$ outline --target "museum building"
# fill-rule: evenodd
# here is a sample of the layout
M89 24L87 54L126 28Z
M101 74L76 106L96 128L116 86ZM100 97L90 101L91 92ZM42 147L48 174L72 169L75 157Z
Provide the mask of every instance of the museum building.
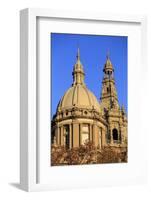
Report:
M72 72L73 78L73 82L70 88L66 91L64 95L59 102L57 107L56 112L51 122L51 143L56 146L64 146L67 148L71 148L78 147L85 144L87 142L92 142L96 147L100 148L104 147L108 145L118 147L127 147L127 118L126 113L124 107L119 105L118 100L114 77L114 69L112 64L108 55L103 69L104 75L102 83L102 90L100 99L100 103L95 96L87 87L84 81L85 75L83 67L80 60L80 53L79 48L77 54L77 59Z

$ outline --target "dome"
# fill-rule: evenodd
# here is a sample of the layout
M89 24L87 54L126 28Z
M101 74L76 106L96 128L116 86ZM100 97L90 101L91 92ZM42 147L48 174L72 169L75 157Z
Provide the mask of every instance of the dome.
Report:
M77 84L78 85L74 85L70 88L69 88L60 101L57 109L63 110L71 108L75 106L76 107L90 109L94 109L99 112L100 112L100 107L98 101L92 92L88 90L86 86L85 85Z
M96 98L92 92L88 90L85 84L84 79L85 74L83 68L82 64L80 60L80 52L78 47L77 58L77 60L74 66L72 74L73 76L73 82L72 86L68 89L60 101L57 108L57 111L62 111L74 108L75 107L85 109L94 109L98 112L100 112L100 106Z

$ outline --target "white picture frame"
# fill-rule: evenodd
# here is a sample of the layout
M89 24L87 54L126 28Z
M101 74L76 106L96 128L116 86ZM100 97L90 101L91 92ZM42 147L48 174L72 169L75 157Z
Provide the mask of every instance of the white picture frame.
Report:
M92 23L97 22L99 27L99 22L115 24L126 24L129 26L138 25L140 32L140 49L141 47L140 61L141 61L139 69L138 76L143 72L143 68L147 66L146 60L147 42L147 36L146 16L130 16L106 14L95 13L75 12L55 11L47 9L25 9L20 11L20 182L21 188L27 191L34 191L45 190L60 189L77 187L93 187L115 185L124 185L141 183L145 183L147 178L146 168L145 145L145 141L146 133L144 133L139 141L139 146L141 143L143 149L141 154L143 158L142 163L138 168L138 175L132 175L133 170L130 174L126 174L127 178L120 179L117 174L117 180L110 179L109 175L106 175L103 182L96 180L96 184L91 182L93 181L88 182L87 179L80 184L71 182L64 182L64 185L59 184L50 182L41 182L38 177L41 176L41 168L43 169L40 164L39 157L40 152L39 148L38 127L39 119L38 115L39 113L38 109L39 103L39 95L38 90L39 84L37 65L39 61L37 50L38 46L38 40L37 36L38 26L37 20L40 18L49 20L54 19L63 20L70 20L70 24L73 21L91 22ZM146 73L144 73L144 80L142 77L141 88L141 92L145 87L145 77ZM144 121L140 121L142 125L142 130L145 126ZM109 171L112 168L116 168L116 164L115 167L107 167ZM143 99L139 99L139 103L143 101ZM85 166L84 166L85 170L90 170ZM139 108L141 112L144 112L143 109ZM135 76L134 80L139 81ZM66 169L64 173L68 173ZM76 175L78 175L78 171L76 171ZM110 176L113 173L109 172ZM41 69L45 71L45 68ZM133 69L131 73L134 73ZM96 172L98 170L96 166ZM59 170L63 170L60 167ZM48 176L45 173L44 176ZM92 177L89 177L91 181ZM120 170L120 167L117 169ZM95 177L93 180L95 181Z

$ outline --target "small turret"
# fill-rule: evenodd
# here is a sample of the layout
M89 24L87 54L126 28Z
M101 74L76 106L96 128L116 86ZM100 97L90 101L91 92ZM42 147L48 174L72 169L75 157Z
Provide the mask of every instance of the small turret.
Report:
M72 72L73 78L73 85L82 84L84 85L85 84L84 81L84 76L85 76L84 72L83 67L80 60L80 51L78 47L77 56L76 55L77 59L75 66L74 64L73 74Z
M110 60L109 53L107 53L106 59L106 63L105 63L103 71L105 75L105 78L109 78L114 76L113 75L114 69L112 64Z
M119 107L117 93L115 85L114 74L113 75L114 69L110 59L109 53L107 53L106 60L105 64L103 69L104 75L102 83L102 87L101 100L101 110L104 110L104 108L108 110L113 109L117 109L118 111Z

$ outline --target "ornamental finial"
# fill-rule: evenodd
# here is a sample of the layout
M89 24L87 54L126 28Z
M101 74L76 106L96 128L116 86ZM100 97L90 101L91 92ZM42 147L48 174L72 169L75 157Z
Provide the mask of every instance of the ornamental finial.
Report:
M78 46L77 56L77 60L80 60L80 50Z
M110 57L110 52L108 48L107 55L107 59L111 58Z

